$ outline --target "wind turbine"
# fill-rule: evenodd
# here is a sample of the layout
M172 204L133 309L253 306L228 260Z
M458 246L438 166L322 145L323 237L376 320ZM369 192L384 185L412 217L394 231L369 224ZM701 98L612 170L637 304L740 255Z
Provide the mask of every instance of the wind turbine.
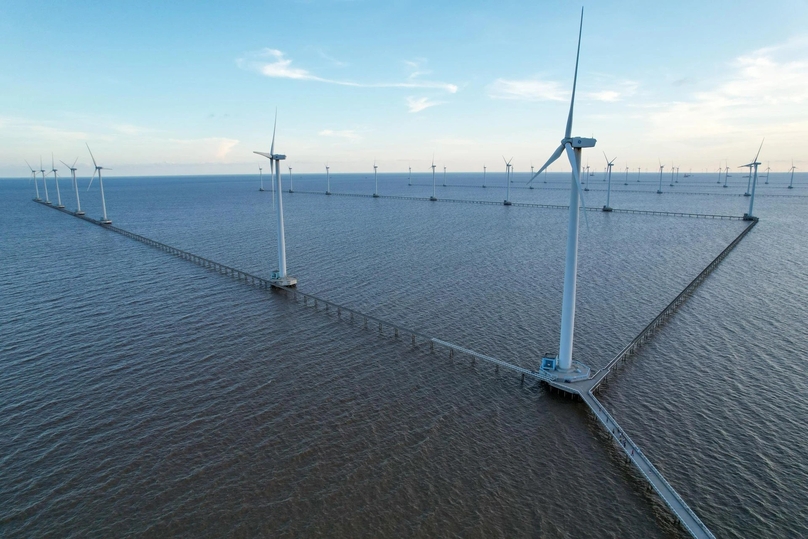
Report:
M747 177L748 179L748 183L747 188L744 194L744 196L751 196L750 187L751 189L753 163L749 163L751 164L744 165L738 168L747 168L749 169L749 173Z
M292 167L288 167L289 173L290 184L289 193L293 193L293 182Z
M762 141L758 151L753 162L742 166L746 167L746 166L750 167L750 176L754 175L752 182L750 203L748 213L744 215L744 220L753 220L754 218L753 210L754 202L754 197L757 179L757 175L758 167L761 163L757 161L765 138Z
M560 344L557 358L542 358L541 370L557 370L571 375L588 377L590 369L577 361L573 363L572 354L575 312L579 219L579 201L586 211L580 180L582 149L594 147L597 141L593 138L571 137L577 77L583 18L583 7L580 21L574 80L570 107L564 137L561 144L528 183L532 182L536 177L565 152L570 162L572 169L569 210L569 219L566 254L561 320Z
M674 179L675 169L675 165L672 164L671 170L671 174L670 187L673 187L674 185Z
M531 177L533 176L534 172L534 167L531 161ZM529 189L534 189L534 186L530 184Z
M331 194L330 189L330 168L328 164L326 162L325 169L326 167L327 179L327 186L326 195L330 195Z
M34 181L35 186L36 196L35 201L41 201L41 199L39 195L37 178L36 177L37 171L32 168L26 159L25 161L31 172L33 181Z
M445 166L443 166L443 187L446 187L446 173L447 167Z
M511 183L510 178L510 172L512 157L511 160L505 160L503 155L503 160L506 165L506 197L504 201L504 205L509 206L513 204L509 201L510 186Z
M765 184L769 184L769 182L770 166L771 165L767 164L766 175L766 179Z
M408 167L408 186L410 186L412 185L411 180L411 167L412 166Z
M435 176L435 172L436 166L434 163L434 153L433 155L432 164L431 164L433 180L433 192L431 198L430 196L430 201L437 201L435 188L436 188Z
M45 193L45 200L46 204L52 204L50 200L49 199L47 184L45 177L45 171L42 164L42 160L40 156L40 173L42 174Z
M625 181L624 185L628 186L628 182L629 168L627 164L625 171L626 175L625 177Z
M482 186L484 188L486 188L485 182L486 176L486 172L487 168L484 164L483 168L484 170Z
M73 185L75 192L77 204L77 210L73 213L78 216L86 214L81 210L80 203L79 192L76 177L76 170L75 165L78 159L77 157L72 167L63 161L59 161L63 164L71 171Z
M271 148L269 153L254 151L254 153L270 159L271 169L271 174L274 174L274 181L277 186L277 199L276 210L278 222L277 226L278 268L280 269L272 271L270 281L273 285L290 287L297 285L297 278L288 276L286 265L285 237L283 211L282 194L282 180L280 170L280 161L286 159L286 154L274 154L274 144L277 121L277 109L276 109Z
M607 175L608 179L607 188L607 197L606 204L601 211L607 212L611 212L613 210L610 206L610 196L611 178L612 168L614 164L615 158L610 161L604 151L604 158L606 159L607 167Z
M638 167L638 175L637 180L638 184L640 182L641 174L641 167Z
M374 199L379 197L378 192L377 170L378 167L374 158L374 165L373 163L374 172L375 190L373 195Z
M260 192L264 192L265 190L263 184L262 172L262 168L260 167L259 166L259 171L260 185L259 190Z
M719 163L718 176L718 178L717 183L720 184L721 182L721 174L723 169L722 168Z
M792 166L790 170L791 175L789 184L788 189L792 189L793 187L793 182L794 172L796 169L796 168L793 163L793 159L792 161Z
M659 179L659 185L658 189L657 194L662 194L661 185L662 187L662 178L664 166L660 160L659 165L660 174Z
M97 164L91 151L88 144L86 144L95 168L93 175L87 189L89 191L91 185L97 172L99 179L100 189L101 195L103 216L100 222L103 225L109 225L113 222L108 219L106 209L104 192L102 175L101 171L106 168L98 165Z
M57 199L57 205L56 207L60 209L64 208L64 206L61 202L60 190L58 182L58 175L56 167L55 169L54 159L52 153L52 168L50 172L54 175L55 185L56 183Z

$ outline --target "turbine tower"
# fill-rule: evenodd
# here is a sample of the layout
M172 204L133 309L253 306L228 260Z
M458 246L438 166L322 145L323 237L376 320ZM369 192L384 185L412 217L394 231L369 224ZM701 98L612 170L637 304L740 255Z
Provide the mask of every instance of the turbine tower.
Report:
M374 199L379 197L378 192L377 170L378 167L374 158L373 170L374 168L374 174L375 190L373 195Z
M293 193L293 182L292 167L288 167L289 173L290 184L289 193Z
M277 109L276 109L271 148L269 153L254 151L254 153L270 159L271 169L271 174L274 175L274 181L277 187L276 209L277 221L278 270L272 271L270 281L272 285L278 286L291 287L297 285L297 278L288 276L286 265L285 236L284 227L282 193L282 180L280 170L280 161L286 159L286 154L274 154L274 144L277 121Z
M54 159L52 153L52 168L50 172L53 173L56 186L57 196L57 205L56 207L60 209L65 208L61 201L60 190L58 182L58 175L56 167L55 169Z
M629 168L627 164L625 171L625 181L624 185L627 186L628 184Z
M511 185L510 176L511 163L513 156L510 161L505 159L503 155L503 160L506 165L506 197L503 204L507 206L512 205L510 198L510 183Z
M442 186L445 187L446 187L446 166L443 166L443 182Z
M483 173L483 178L482 187L485 188L486 188L485 182L486 176L486 172L487 168L484 164L483 168L484 174Z
M607 186L607 197L606 204L601 211L607 212L611 212L613 210L610 206L610 196L611 180L611 176L612 168L614 164L615 158L610 161L604 151L604 158L606 159L607 167L607 177L608 181Z
M792 161L792 166L790 170L791 175L790 178L790 182L788 188L788 189L792 189L793 187L793 182L794 172L796 169L796 168L793 163L793 159Z
M561 144L528 183L532 182L536 177L565 152L570 162L572 169L569 210L569 220L567 242L561 320L561 327L559 351L557 358L542 358L541 370L558 370L565 374L565 379L588 378L590 368L572 359L576 293L578 237L580 212L579 203L586 209L580 180L582 149L595 147L596 142L595 138L571 137L581 39L583 16L582 7L574 79L570 107L564 137Z
M25 161L31 172L33 181L34 181L35 187L36 196L35 201L41 201L40 195L39 195L37 178L36 177L37 171L33 169L30 165L27 161L28 160Z
M411 180L411 167L412 166L408 167L408 186L410 186L412 185Z
M72 178L72 182L74 189L76 197L77 205L77 209L74 213L75 215L80 216L85 214L85 212L81 210L80 203L79 192L76 177L76 170L75 165L78 159L77 157L72 166L68 165L64 161L60 161L71 171Z
M754 220L755 218L753 213L754 197L757 179L758 166L762 163L757 161L765 138L761 143L761 144L753 162L742 166L750 168L750 177L754 174L751 187L750 202L748 213L744 215L744 220Z
M103 215L100 224L105 225L109 225L113 222L107 218L107 214L105 202L104 190L103 186L102 171L106 167L102 167L97 164L91 151L88 144L86 144L95 168L93 175L87 189L89 191L91 185L97 172L99 180L102 204L102 209Z
M259 166L259 171L260 185L259 190L260 192L264 192L265 190L263 184L262 169L263 168Z
M327 184L326 195L331 195L330 188L330 168L328 164L326 162L325 169L326 167L327 180Z
M752 170L754 163L749 163L751 164L744 165L738 168L747 168L749 169L748 180L747 188L744 194L744 196L751 196L750 187L751 189L752 175ZM757 159L756 157L755 162Z
M432 201L437 201L436 194L436 189L435 172L436 166L434 163L434 155L433 153L432 165L431 163L433 182L433 190L432 195L429 200Z
M46 179L45 176L45 171L42 164L42 160L40 156L40 173L42 174L45 193L45 200L46 204L52 204L50 200L49 201L49 196Z

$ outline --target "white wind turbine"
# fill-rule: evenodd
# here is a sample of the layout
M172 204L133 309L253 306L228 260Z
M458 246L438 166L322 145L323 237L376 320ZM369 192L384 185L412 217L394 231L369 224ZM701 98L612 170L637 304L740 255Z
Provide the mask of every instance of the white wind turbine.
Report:
M672 164L671 170L671 174L670 187L673 187L674 185L674 177L676 169L675 165Z
M374 199L379 197L378 192L377 170L378 167L374 158L373 170L374 168L374 174L375 190L373 195Z
M511 185L510 176L511 162L513 157L509 160L505 160L504 156L502 156L504 161L506 165L506 197L504 201L504 205L508 206L512 205L510 198L510 183Z
M625 181L624 185L628 185L629 167L630 166L626 165L625 172Z
M292 167L288 167L289 173L290 187L288 192L291 193L293 193L293 182Z
M73 165L69 165L63 161L59 161L63 164L71 171L72 178L72 182L74 189L76 197L77 205L77 210L73 213L78 216L86 214L81 210L79 192L76 177L76 170L75 165L78 159L77 157Z
M277 188L276 210L277 218L277 237L278 259L278 270L274 270L271 274L270 283L274 285L291 287L297 285L297 278L288 276L286 265L285 237L283 211L282 194L282 179L280 171L280 161L286 159L286 154L274 154L274 144L277 121L277 108L276 110L271 147L269 153L254 151L254 153L270 159L271 169L271 173L274 177L274 182Z
M747 188L744 194L744 196L751 196L751 191L750 193L752 178L752 171L753 165L751 162L750 164L744 165L738 168L747 168L749 169L748 180Z
M52 168L50 172L54 175L55 185L56 183L57 199L57 205L56 207L60 209L65 208L61 201L60 190L58 180L58 173L54 163L53 153L52 155Z
M483 168L484 174L483 173L483 178L482 187L485 188L486 188L485 182L486 176L486 172L487 168L484 164Z
M572 375L566 378L579 377L588 377L590 369L577 361L573 363L572 356L576 294L579 217L580 213L579 204L586 210L580 181L582 148L590 148L595 146L597 140L593 138L571 137L573 115L582 30L583 12L582 7L577 49L575 71L570 107L564 137L561 144L528 183L532 182L536 177L565 152L570 162L572 169L569 211L569 220L566 253L559 352L557 358L543 358L541 369L546 370L556 370Z
M326 162L325 169L326 167L327 180L327 184L326 195L330 195L331 194L330 189L330 168L328 164Z
M33 181L34 181L36 196L35 201L41 201L40 195L39 195L37 178L36 177L37 171L32 168L26 159L25 161L31 172Z
M434 162L434 155L433 153L432 165L431 163L433 182L433 190L431 198L430 196L430 201L437 201L436 194L436 185L435 172L436 166Z
M729 174L730 169L728 165L725 169L725 174L723 188L728 188L727 181L730 176L730 172Z
M660 173L659 180L659 186L657 192L657 194L662 194L661 185L662 187L662 180L664 165L662 165L660 160L659 165L659 169Z
M769 176L771 168L770 169L770 164L767 164L766 175L766 179L765 184L769 184Z
M443 182L442 186L444 187L448 186L446 184L446 175L447 167L445 166L443 166Z
M750 203L748 213L744 215L744 220L753 220L754 216L753 212L755 188L756 188L758 166L762 163L757 161L765 139L763 139L753 162L742 166L750 168L750 176L754 175L752 182Z
M412 166L408 167L408 186L410 186L412 185L411 180L411 167Z
M792 166L790 170L791 175L790 178L790 182L788 188L788 189L792 189L793 187L793 183L794 171L798 168L794 166L793 159L792 161Z
M108 225L112 223L112 221L108 219L106 209L104 191L102 175L101 171L105 169L112 170L107 168L99 166L96 162L88 144L86 144L95 168L93 175L87 189L88 192L97 172L99 180L102 204L102 211L103 213L102 220L99 222L103 225Z
M612 168L614 164L615 158L610 161L604 151L604 158L606 159L607 167L607 197L606 204L601 211L607 212L611 212L613 210L610 206L610 198L611 178Z
M41 157L40 158L40 173L42 174L43 182L45 193L45 200L46 204L52 204L50 200L49 199L49 195L47 186L45 170L44 170Z
M721 174L723 169L722 168L719 163L718 176L718 178L717 183L720 184L721 182Z
M265 190L263 184L262 169L263 168L259 166L259 173L260 185L259 190L260 192L264 192Z

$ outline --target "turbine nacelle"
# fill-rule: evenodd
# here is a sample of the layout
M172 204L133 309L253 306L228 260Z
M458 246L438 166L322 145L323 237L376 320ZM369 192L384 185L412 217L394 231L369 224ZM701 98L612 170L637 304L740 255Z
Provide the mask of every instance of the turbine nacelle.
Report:
M592 138L574 137L568 139L564 139L561 141L562 145L566 144L568 142L571 144L573 148L593 148L596 144L596 139Z

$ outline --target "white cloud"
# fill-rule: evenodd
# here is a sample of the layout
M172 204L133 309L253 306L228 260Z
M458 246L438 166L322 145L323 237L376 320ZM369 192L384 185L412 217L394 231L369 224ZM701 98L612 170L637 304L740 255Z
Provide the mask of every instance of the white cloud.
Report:
M318 135L326 137L330 137L343 138L352 141L356 141L361 140L362 137L353 130L339 130L337 131L329 129L324 129L319 132Z
M457 85L434 81L412 80L413 76L406 82L356 83L358 82L329 79L317 76L304 69L292 67L292 60L286 58L281 50L266 48L260 51L247 54L243 57L237 59L236 63L239 68L259 73L267 77L314 81L344 86L362 88L405 88L436 89L445 91L449 93L456 93L458 89Z
M764 48L739 57L731 65L735 72L713 89L692 94L689 99L652 105L650 116L654 136L682 140L697 138L728 142L728 137L770 134L785 135L790 138L800 137L804 140L808 135L808 111L804 105L808 102L808 63L805 59L808 44L804 39L781 45ZM792 58L786 58L790 53L795 53Z
M569 97L568 91L562 89L558 83L554 81L543 81L538 79L520 80L508 80L500 78L494 81L488 88L488 96L495 99L510 99L534 101L566 101Z
M407 103L410 113L416 113L424 110L431 107L444 103L440 101L433 101L426 97L415 98L410 96L411 97L407 97Z

